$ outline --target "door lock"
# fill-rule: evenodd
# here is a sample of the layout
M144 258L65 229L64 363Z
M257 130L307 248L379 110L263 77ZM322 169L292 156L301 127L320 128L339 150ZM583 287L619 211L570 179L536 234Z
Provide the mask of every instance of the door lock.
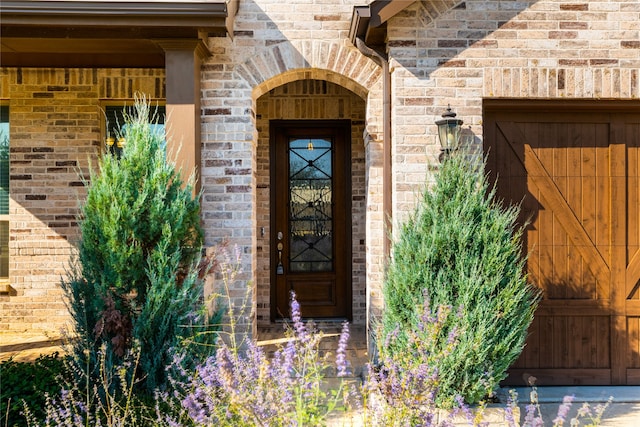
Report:
M278 254L278 262L276 270L276 274L278 275L282 275L284 274L284 270L282 262L282 256L283 244L282 242L278 242L277 246Z
M280 231L278 231L277 236L278 241L277 245L278 257L278 263L276 269L276 274L279 275L283 275L284 273L284 268L282 262L282 251L284 246L282 242L283 237L283 233Z

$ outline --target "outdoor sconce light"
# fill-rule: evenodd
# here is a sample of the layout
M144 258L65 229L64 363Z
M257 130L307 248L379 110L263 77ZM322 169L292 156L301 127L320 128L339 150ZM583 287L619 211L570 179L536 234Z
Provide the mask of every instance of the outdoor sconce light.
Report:
M117 140L113 137L108 137L105 142L107 150L110 154L115 154L119 159L123 149L126 143L126 139L122 137L118 138Z
M458 149L461 132L461 127L464 122L460 119L456 119L456 113L451 110L449 105L446 112L442 114L442 119L435 122L438 128L438 134L441 147L441 153L438 160L442 161L449 157L450 153Z

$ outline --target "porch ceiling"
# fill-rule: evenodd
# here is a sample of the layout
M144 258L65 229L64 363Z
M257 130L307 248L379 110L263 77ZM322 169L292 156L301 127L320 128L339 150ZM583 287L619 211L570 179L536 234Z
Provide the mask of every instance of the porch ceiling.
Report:
M164 67L164 51L155 41L183 39L205 40L210 36L223 36L233 33L233 23L239 0L177 1L75 1L37 0L9 1L3 0L0 4L0 66L95 67Z

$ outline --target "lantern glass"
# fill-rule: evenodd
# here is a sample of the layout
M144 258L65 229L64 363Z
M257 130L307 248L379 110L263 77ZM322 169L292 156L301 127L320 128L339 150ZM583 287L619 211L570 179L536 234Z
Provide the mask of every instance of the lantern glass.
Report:
M442 115L442 119L435 122L438 127L438 134L440 143L444 151L448 152L457 150L461 133L461 128L463 121L455 118L456 114L448 107L446 112Z
M461 120L452 119L454 120L446 120L446 122L438 125L439 138L442 148L446 150L454 150L457 148L460 135L461 128L459 124L458 124Z

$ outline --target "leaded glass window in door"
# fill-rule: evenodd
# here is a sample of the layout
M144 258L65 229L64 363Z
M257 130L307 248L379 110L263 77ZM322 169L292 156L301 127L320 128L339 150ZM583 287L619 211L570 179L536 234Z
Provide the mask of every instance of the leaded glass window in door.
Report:
M331 140L323 138L311 139L290 138L288 147L289 167L289 210L290 242L289 267L291 272L328 272L333 270L333 152L334 148Z

